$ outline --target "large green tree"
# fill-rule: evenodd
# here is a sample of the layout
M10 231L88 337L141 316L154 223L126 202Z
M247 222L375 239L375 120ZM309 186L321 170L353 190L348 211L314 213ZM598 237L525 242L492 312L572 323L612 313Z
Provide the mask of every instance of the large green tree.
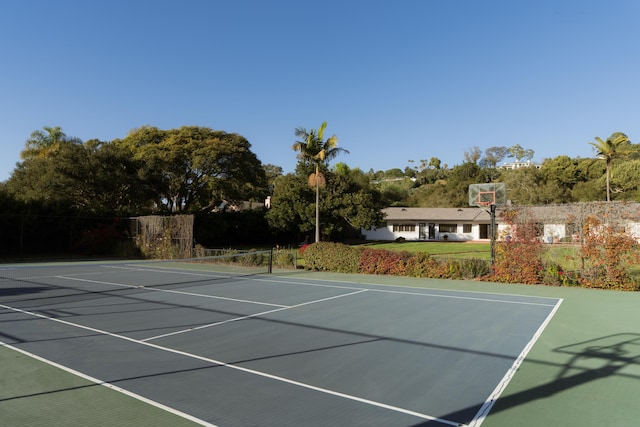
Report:
M532 167L522 167L515 169L509 169L502 171L499 180L505 184L507 191L507 198L517 205L534 205L549 201L544 199L545 195L539 192L544 182L542 174L539 169Z
M119 149L110 143L92 140L85 143L67 142L61 143L55 151L51 151L45 156L29 156L17 166L7 183L7 187L17 200L30 203L37 203L60 209L72 209L78 212L108 214L112 213L123 214L144 212L150 210L149 193L144 193L144 186L137 176L138 165L127 152Z
M446 184L447 190L446 195L449 201L447 206L454 207L468 207L468 189L470 184L487 182L486 171L475 163L466 162L461 165L455 166L451 171L447 179Z
M23 160L36 157L48 157L56 153L64 144L80 144L83 142L79 139L74 137L68 137L59 126L51 127L44 126L42 130L37 130L31 133L30 137L26 140L25 147L21 153L21 157Z
M544 194L546 199L551 203L568 203L573 201L571 191L578 181L578 176L577 161L567 156L557 156L557 157L545 160L542 164L540 171L542 177L543 185L540 192Z
M501 146L496 146L488 148L484 151L484 157L480 160L480 164L485 167L496 168L498 163L504 159L508 155L507 147Z
M482 151L479 147L475 146L473 146L468 150L464 152L464 162L467 163L478 163L478 162L482 156Z
M611 169L614 159L628 155L633 151L634 147L630 144L630 140L624 133L618 132L613 132L610 137L603 141L601 138L595 136L596 142L589 142L596 149L596 156L600 159L604 160L606 167L606 193L607 201L611 200L610 192L611 193L610 183L611 177Z
M615 200L640 200L640 195L639 191L640 185L640 160L625 160L627 161L617 163L613 168L610 184L612 193L616 194Z
M524 159L529 160L533 159L534 154L534 150L530 149L525 149L518 144L515 145L507 149L507 157L514 158L519 162Z
M45 127L41 130L34 131L26 141L23 149L20 154L22 161L18 163L7 183L7 189L18 201L30 203L38 203L45 206L61 208L73 207L72 195L69 191L74 187L64 174L62 169L69 169L75 167L74 161L67 165L60 160L66 153L82 150L82 141L77 138L68 138L59 126L54 127Z
M266 175L261 163L251 149L251 144L243 137L237 134L214 130L205 127L187 126L176 129L166 130L146 126L134 130L122 140L116 141L118 145L125 147L130 151L133 158L143 162L140 174L155 193L155 204L163 210L170 212L209 209L218 204L223 200L244 200L258 198L263 199L267 192Z
M299 139L293 144L292 149L298 153L298 159L305 165L313 165L316 170L309 175L309 185L315 188L315 196L316 194L315 207L316 216L315 221L315 241L320 242L320 213L319 200L320 188L326 186L326 179L324 175L329 161L336 157L339 153L349 153L345 149L338 147L338 139L336 135L324 139L324 133L328 122L323 122L319 129L313 129L307 130L301 127L295 129L294 135Z

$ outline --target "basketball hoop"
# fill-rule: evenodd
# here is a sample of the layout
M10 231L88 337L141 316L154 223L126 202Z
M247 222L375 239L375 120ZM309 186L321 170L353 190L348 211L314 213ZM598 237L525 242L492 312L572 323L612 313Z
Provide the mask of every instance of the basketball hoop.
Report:
M494 191L480 191L478 192L477 205L480 206L484 206L484 207L497 204L496 203L496 192Z
M468 190L468 195L469 205L473 206L481 207L494 206L498 207L506 205L506 187L504 183L485 183L481 184L470 184Z

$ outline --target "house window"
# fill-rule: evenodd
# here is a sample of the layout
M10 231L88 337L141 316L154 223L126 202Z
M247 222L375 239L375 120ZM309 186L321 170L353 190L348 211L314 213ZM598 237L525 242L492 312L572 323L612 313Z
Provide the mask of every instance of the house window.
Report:
M439 232L442 233L456 233L457 231L457 224L439 224Z
M472 224L463 224L463 233L471 233L472 231Z
M410 232L415 231L415 225L413 224L393 224L393 231L396 232Z

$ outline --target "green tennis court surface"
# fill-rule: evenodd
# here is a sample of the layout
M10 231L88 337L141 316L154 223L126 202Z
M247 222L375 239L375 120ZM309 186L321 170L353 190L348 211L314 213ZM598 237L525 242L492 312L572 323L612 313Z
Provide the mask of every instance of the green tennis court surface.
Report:
M0 282L0 359L2 366L0 409L16 425L182 425L255 426L346 425L378 426L513 425L635 425L639 413L631 403L638 390L640 339L635 333L637 294L401 278L283 272L251 275L212 271L202 265L79 265L73 269L23 271Z

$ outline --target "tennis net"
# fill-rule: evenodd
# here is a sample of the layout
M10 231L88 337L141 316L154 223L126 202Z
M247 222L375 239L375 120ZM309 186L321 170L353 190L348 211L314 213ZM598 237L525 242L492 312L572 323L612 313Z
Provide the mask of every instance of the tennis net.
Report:
M16 289L31 284L41 284L53 286L66 286L72 281L80 281L138 287L165 286L186 284L227 279L244 276L268 274L272 273L272 250L256 251L218 251L213 255L186 259L166 260L88 261L6 264L0 264L0 296L8 288Z

